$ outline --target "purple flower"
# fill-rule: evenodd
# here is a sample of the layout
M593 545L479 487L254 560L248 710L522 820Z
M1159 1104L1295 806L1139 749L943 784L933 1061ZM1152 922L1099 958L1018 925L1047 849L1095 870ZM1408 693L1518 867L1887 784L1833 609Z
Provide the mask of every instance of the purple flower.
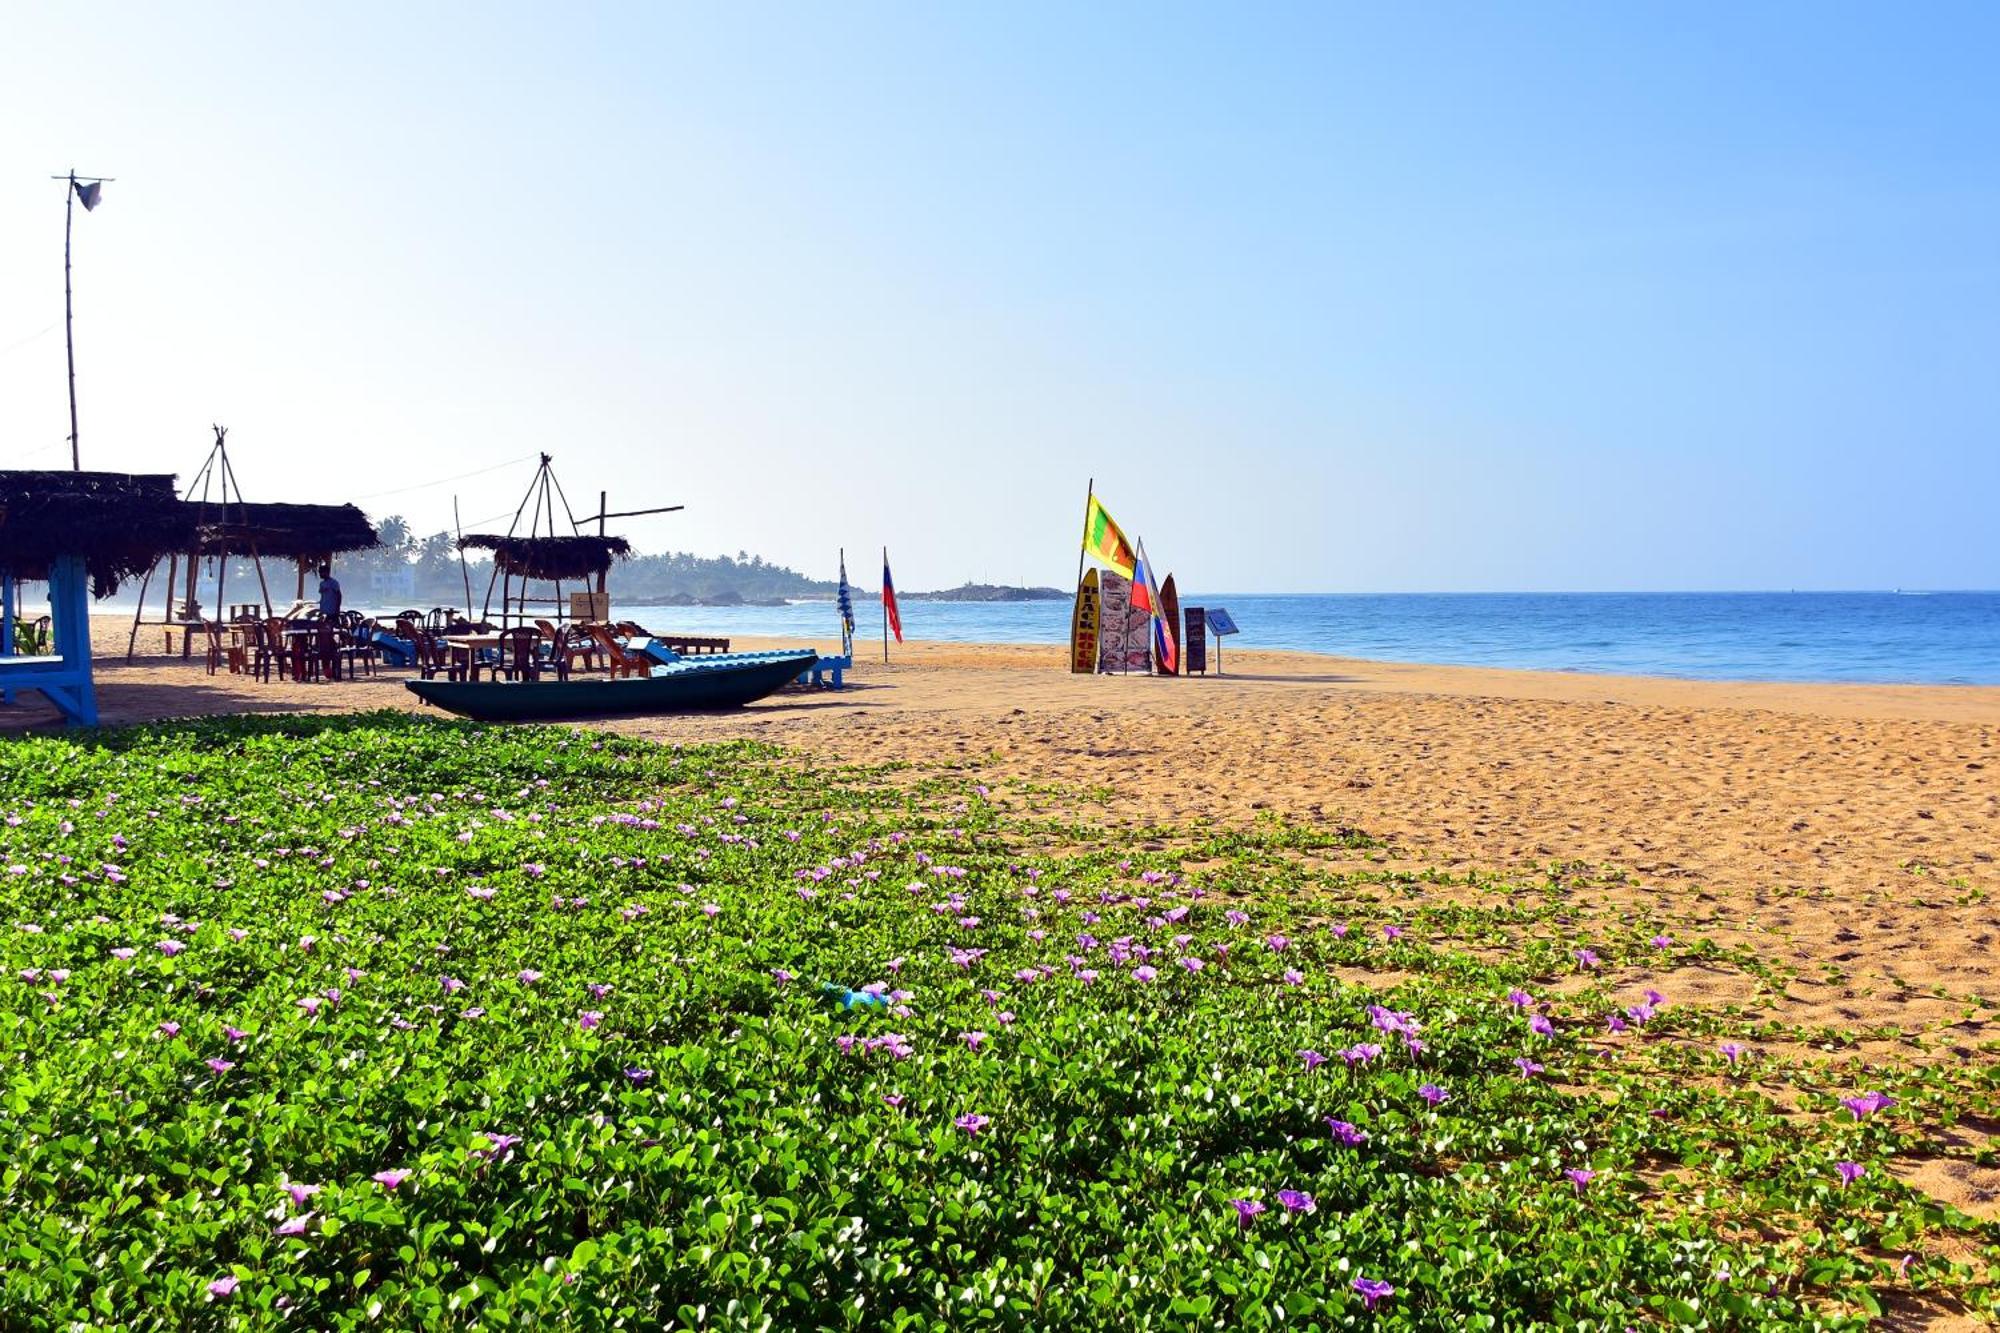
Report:
M1724 1042L1718 1048L1721 1055L1732 1065L1737 1063L1743 1052L1743 1048L1739 1044L1731 1042Z
M525 985L531 985L542 979L543 973L533 969L523 969L518 972L516 978L519 983Z
M413 1172L403 1169L390 1169L374 1173L370 1179L381 1185L385 1190L394 1191L410 1177Z
M546 867L541 863L527 863L521 868L530 878L541 878L546 872Z
M484 1149L473 1149L476 1154L485 1158L489 1161L510 1155L512 1151L522 1140L521 1136L501 1133L494 1133L489 1131L480 1135L488 1140L489 1146Z
M1322 1117L1328 1126L1335 1141L1347 1146L1358 1146L1368 1140L1368 1134L1351 1123L1331 1116Z
M1544 1071L1544 1065L1524 1056L1515 1058L1512 1063L1524 1078Z
M1894 1099L1880 1092L1870 1092L1861 1096L1842 1099L1842 1104L1849 1109L1856 1121L1864 1120L1868 1115L1888 1108L1896 1104Z
M223 1029L225 1037L232 1043L239 1043L246 1039L249 1034L245 1031L226 1024Z
M1594 969L1599 967L1601 960L1595 951L1588 948L1580 948L1574 951L1574 955L1579 965L1586 969Z
M1531 1017L1528 1024L1530 1030L1538 1035L1546 1037L1553 1037L1555 1031L1552 1023L1546 1016L1538 1014Z
M1572 1184L1578 1194L1582 1193L1596 1175L1595 1171L1585 1168L1570 1168L1565 1170L1563 1174Z
M128 960L132 958L136 952L133 948L127 947L120 947L109 950L111 956L123 960Z
M1865 1174L1866 1167L1850 1161L1841 1161L1836 1164L1835 1168L1842 1181L1844 1187L1848 1186Z
M973 1113L967 1113L956 1118L953 1122L955 1126L968 1134L975 1136L990 1124L990 1117Z
M1404 928L1396 925L1385 925L1382 930L1384 938L1389 941L1393 941L1401 937L1404 933Z
M465 984L461 979L446 975L441 978L442 988L447 995L455 993L464 988Z
M1650 944L1657 949L1666 949L1672 946L1673 942L1672 937L1664 934L1652 936Z
M1528 993L1517 988L1510 990L1506 998L1508 1003L1518 1009L1527 1008L1534 1003L1533 997Z
M884 1103L892 1109L899 1109L904 1103L906 1099L904 1094L883 1094L882 1099Z
M181 1030L181 1025L176 1022L169 1020L158 1023L158 1030L162 1035L170 1038L178 1035Z
M1326 1062L1327 1057L1312 1049L1301 1049L1297 1053L1302 1059L1307 1069L1311 1070Z
M1247 1228L1256 1216L1266 1211L1266 1205L1257 1200L1246 1198L1230 1200L1231 1206L1237 1211L1239 1226Z
M212 1281L207 1284L207 1290L210 1295L217 1298L227 1297L235 1292L239 1284L239 1279L234 1276L227 1276Z
M177 955L185 950L187 946L183 942L172 939L166 939L157 942L155 946L160 952L169 957ZM227 1279L232 1285L230 1290L233 1290L234 1279Z
M1147 983L1155 981L1158 975L1157 970L1150 966L1141 965L1132 972L1133 978L1137 981Z
M236 1066L233 1062L217 1057L210 1057L204 1063L217 1074L225 1073Z
M1419 1087L1418 1094L1429 1104L1434 1107L1442 1103L1448 1099L1449 1095L1446 1090L1439 1086L1431 1083L1425 1083Z
M306 1184L294 1182L285 1184L282 1188L291 1198L295 1206L305 1203L308 1199L321 1191L322 1186L315 1184Z
M623 1072L625 1077L635 1085L645 1083L653 1077L653 1070L634 1066L626 1068Z
M590 1031L596 1028L602 1023L604 1015L601 1011L581 1011L579 1018L579 1026L581 1031Z
M969 1050L977 1052L988 1038L988 1034L982 1031L966 1031L958 1034L960 1039L964 1041Z
M1281 1205L1289 1212L1313 1212L1316 1208L1315 1200L1310 1193L1288 1189L1277 1191L1276 1196Z
M310 1220L315 1214L310 1211L289 1218L280 1224L275 1230L275 1234L282 1236L297 1236L305 1233Z
M1613 1012L1606 1019L1607 1029L1613 1033L1622 1033L1628 1030L1628 1025L1623 1017Z
M1373 1311L1378 1301L1395 1295L1395 1288L1385 1281L1364 1277L1356 1277L1351 1284L1353 1290L1362 1297L1366 1309Z
M1295 969L1286 969L1282 975L1282 981L1289 986L1300 986L1306 979L1305 974Z

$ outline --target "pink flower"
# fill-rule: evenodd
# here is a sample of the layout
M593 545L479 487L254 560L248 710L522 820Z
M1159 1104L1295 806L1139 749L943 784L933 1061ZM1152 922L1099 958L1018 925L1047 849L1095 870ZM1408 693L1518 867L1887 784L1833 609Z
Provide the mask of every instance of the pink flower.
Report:
M282 1236L297 1236L305 1233L311 1218L316 1214L311 1211L288 1218L275 1229L275 1234Z
M215 1057L206 1059L205 1064L216 1073L224 1073L235 1067L233 1062Z
M185 951L187 946L183 942L172 939L167 939L156 942L155 947L166 956L171 957ZM234 1279L228 1279L233 1285Z
M211 1281L207 1285L207 1291L212 1297L221 1298L227 1297L235 1292L239 1284L239 1279L233 1276L228 1276Z
M381 1185L385 1190L394 1191L412 1175L411 1171L403 1169L390 1169L374 1173L370 1179Z
M982 1031L969 1031L958 1034L960 1038L965 1042L969 1050L977 1052L988 1038L988 1034Z
M975 1136L990 1124L990 1118L981 1114L968 1113L957 1117L953 1122L955 1126L970 1135Z
M604 1015L601 1011L583 1011L579 1018L579 1025L581 1030L588 1031L595 1029L602 1023Z
M282 1186L283 1191L289 1195L295 1206L303 1204L310 1198L321 1191L322 1186L315 1184L307 1184L292 1182Z

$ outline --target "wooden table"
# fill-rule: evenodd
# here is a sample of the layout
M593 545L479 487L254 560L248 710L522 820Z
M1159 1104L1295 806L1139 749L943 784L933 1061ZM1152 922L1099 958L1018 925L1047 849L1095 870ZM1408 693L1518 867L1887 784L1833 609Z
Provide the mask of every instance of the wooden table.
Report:
M453 661L451 669L461 679L471 681L473 668L480 650L489 648L497 650L500 646L501 640L498 633L475 633L469 634L440 636L442 641L452 653Z

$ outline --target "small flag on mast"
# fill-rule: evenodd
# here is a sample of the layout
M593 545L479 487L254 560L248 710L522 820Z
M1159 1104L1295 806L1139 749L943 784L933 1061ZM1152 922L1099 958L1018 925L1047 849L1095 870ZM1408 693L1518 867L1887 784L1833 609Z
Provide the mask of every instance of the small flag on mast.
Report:
M102 181L80 182L72 181L78 199L88 211L93 211L101 199Z
M883 559L882 599L886 617L897 643L903 643L903 638L898 607L889 564L885 547Z

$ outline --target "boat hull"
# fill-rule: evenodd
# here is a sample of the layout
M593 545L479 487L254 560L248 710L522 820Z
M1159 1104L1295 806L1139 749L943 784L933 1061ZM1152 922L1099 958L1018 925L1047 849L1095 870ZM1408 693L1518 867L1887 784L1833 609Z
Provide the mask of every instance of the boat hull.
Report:
M529 682L469 682L438 679L405 681L406 688L427 702L458 715L482 721L551 721L604 716L666 713L734 708L762 699L791 682L817 660L817 653L803 651L755 661L707 664L696 659L661 669L646 677Z

